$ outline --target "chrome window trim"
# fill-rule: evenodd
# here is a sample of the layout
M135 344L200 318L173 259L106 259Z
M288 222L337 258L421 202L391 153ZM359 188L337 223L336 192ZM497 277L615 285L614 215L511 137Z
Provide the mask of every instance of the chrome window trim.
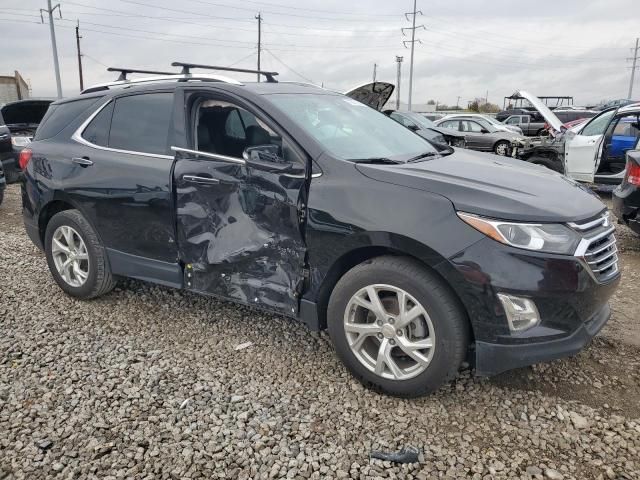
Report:
M247 163L244 159L222 155L213 153L205 152L179 147L171 146L171 151L178 152L187 153L208 158L215 159L220 161L244 165Z
M101 146L92 143L83 138L82 134L87 127L91 122L105 107L115 100L110 98L86 119L74 133L71 138L73 141L91 148L105 151L135 155L172 160L173 156L167 155L150 153L146 152L132 151Z

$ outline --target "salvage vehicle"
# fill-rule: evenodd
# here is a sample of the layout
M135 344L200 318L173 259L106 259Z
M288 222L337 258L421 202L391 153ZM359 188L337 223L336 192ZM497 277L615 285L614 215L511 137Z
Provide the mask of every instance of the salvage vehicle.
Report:
M4 104L0 109L0 157L8 183L14 183L20 180L21 172L18 166L18 157L21 150L29 144L38 126L45 114L52 100L42 99L26 99Z
M385 110L384 113L394 120L398 122L431 142L439 145L450 146L465 148L466 144L465 135L450 129L437 127L434 123L423 116L423 115L411 112L401 112L393 110Z
M544 134L545 130L545 122L542 120L536 121L534 116L528 114L526 115L512 115L504 120L505 125L515 126L519 128L525 136L540 136Z
M109 293L118 278L129 277L221 298L300 320L314 330L327 329L338 356L354 376L364 384L394 395L413 396L432 392L455 376L464 361L471 362L480 376L575 354L604 326L610 315L608 301L620 279L614 238L606 206L587 189L550 170L515 160L451 147L441 154L432 144L385 115L353 99L313 85L276 81L276 73L174 62L183 72L130 79L127 75L150 72L123 68L121 80L88 88L79 96L54 102L56 115L48 115L19 161L26 174L22 188L23 218L29 238L44 251L52 277L65 293L83 300ZM265 82L243 82L220 75L197 73L197 69L232 71L265 77Z
M442 128L460 132L464 134L467 148L474 150L491 152L501 156L510 156L514 147L519 146L524 137L515 133L502 131L497 129L490 123L481 118L471 119L452 119L446 118L435 123Z
M620 183L624 175L625 166L624 155L630 149L634 149L640 136L637 126L640 110L640 104L634 104L603 111L576 129L566 129L556 115L533 96L521 90L522 95L528 95L532 103L538 102L536 106L550 125L550 137L529 140L519 148L517 156L523 160L542 165L582 182L615 185Z
M448 119L482 119L490 123L498 130L517 133L517 134L522 135L523 133L521 129L517 126L511 125L507 125L497 120L496 118L486 114L474 113L461 113L459 114L450 114L445 117Z
M613 203L613 210L619 222L626 224L631 230L640 235L640 150L626 152L626 165L625 174L620 185L615 188L612 195Z

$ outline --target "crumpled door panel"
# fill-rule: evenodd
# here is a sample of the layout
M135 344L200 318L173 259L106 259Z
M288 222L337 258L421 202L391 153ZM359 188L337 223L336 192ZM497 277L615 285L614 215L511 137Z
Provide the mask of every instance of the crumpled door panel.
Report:
M280 174L253 170L249 171L246 167L210 160L178 159L174 172L176 195L178 245L180 258L185 264L185 283L188 289L222 296L242 303L251 304L293 316L298 312L298 288L302 278L306 250L297 207L305 187L305 179L288 177ZM184 174L210 177L219 180L218 185L202 185L186 182L183 178Z

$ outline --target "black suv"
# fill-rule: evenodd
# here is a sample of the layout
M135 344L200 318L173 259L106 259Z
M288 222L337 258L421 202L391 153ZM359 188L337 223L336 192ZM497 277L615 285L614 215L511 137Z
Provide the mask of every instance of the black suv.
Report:
M340 358L360 381L393 394L409 396L431 392L453 377L466 359L474 364L478 375L486 375L576 353L602 328L611 314L607 302L619 280L614 234L605 205L578 184L550 170L516 160L453 148L440 153L432 144L378 111L343 95L307 84L276 82L271 72L264 83L244 83L214 75L195 75L187 64L183 75L120 81L92 88L77 97L56 102L41 125L24 158L23 213L28 235L44 250L53 278L67 294L88 300L111 291L118 277L130 277L227 299L298 319L314 330L327 328Z

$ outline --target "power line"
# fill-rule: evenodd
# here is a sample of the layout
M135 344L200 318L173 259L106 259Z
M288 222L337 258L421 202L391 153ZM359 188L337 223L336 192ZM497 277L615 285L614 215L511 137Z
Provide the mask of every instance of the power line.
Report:
M285 63L278 57L269 49L265 48L264 50L268 52L274 59L290 71L297 75L299 77L310 83L315 83L314 81L305 76L301 74Z
M422 11L417 11L417 0L414 0L413 5L413 11L405 14L406 19L409 20L409 15L412 15L412 27L402 28L401 30L404 36L404 30L411 30L411 41L402 41L405 48L407 43L411 43L410 64L409 84L408 101L408 110L411 111L412 107L412 93L413 81L414 59L415 42L422 42L415 39L415 33L416 29L421 28L426 29L423 24L416 27L416 18L417 14L423 15Z

